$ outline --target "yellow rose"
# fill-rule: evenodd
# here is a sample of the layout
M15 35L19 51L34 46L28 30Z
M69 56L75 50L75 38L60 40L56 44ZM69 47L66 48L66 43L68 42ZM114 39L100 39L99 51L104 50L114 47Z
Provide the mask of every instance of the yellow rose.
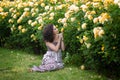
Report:
M71 18L71 22L74 22L75 20L75 18Z
M80 31L80 27L78 27L77 30Z
M41 7L45 7L45 4L43 3L41 3Z
M104 51L104 46L103 47L102 45L101 50Z
M32 22L32 20L28 20L28 21L29 26Z
M17 22L17 23L21 23L22 19L18 19Z
M40 26L39 25L38 30L42 30L42 26Z
M91 11L91 15L92 13L93 15L97 13L95 11Z
M61 28L61 32L64 32L64 28Z
M55 18L51 16L49 19L49 20L53 20Z
M99 34L99 35L101 38L104 33L104 30L100 30L98 34Z
M113 48L114 49L116 49L115 45Z
M79 39L79 36L76 36L77 39Z
M88 40L88 37L84 36L83 35L83 40L86 41Z
M58 21L56 22L61 23L62 19L58 19Z
M98 18L94 18L93 21L95 23L96 23L100 20Z
M20 26L19 24L18 29L21 30L22 28L21 24Z
M91 20L93 19L92 15L88 15L88 19Z
M82 44L83 43L83 39L80 39L80 43Z
M66 23L67 19L68 18L63 18L61 21L61 23Z
M35 35L33 34L29 37L33 38Z
M87 23L83 23L81 27L83 28L81 29L86 29L86 27Z
M50 13L50 16L53 17L54 16L54 12Z
M27 32L26 31L26 29L24 28L20 31L23 33Z
M66 27L67 25L67 23L63 23L63 26Z
M82 64L80 67L81 70L84 70L85 68L84 64L83 66Z
M49 6L45 6L45 9L46 11L49 10Z
M89 43L87 43L85 42L86 47L89 48L90 48L91 44Z
M3 8L1 6L0 8L0 12L3 12Z

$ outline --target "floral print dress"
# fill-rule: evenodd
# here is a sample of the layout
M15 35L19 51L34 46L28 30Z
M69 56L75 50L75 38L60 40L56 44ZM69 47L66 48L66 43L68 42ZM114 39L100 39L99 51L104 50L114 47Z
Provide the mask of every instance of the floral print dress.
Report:
M38 71L42 72L55 70L63 68L64 66L63 67L62 56L61 50L60 48L58 52L56 52L52 50L48 47L48 49L45 55L43 56L42 63L40 66L33 66L32 70L34 71ZM52 43L55 45L58 43L56 42Z

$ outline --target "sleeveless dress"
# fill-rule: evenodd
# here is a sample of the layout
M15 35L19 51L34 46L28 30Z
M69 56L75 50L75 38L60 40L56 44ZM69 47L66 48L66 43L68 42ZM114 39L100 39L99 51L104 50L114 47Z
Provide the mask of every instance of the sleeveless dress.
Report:
M42 72L55 70L60 69L64 67L62 60L62 56L61 49L58 50L58 52L56 52L52 50L48 47L48 49L46 53L44 55L42 60L42 64L39 66L33 66L32 70L34 71L38 71ZM58 43L56 42L52 43L55 45Z

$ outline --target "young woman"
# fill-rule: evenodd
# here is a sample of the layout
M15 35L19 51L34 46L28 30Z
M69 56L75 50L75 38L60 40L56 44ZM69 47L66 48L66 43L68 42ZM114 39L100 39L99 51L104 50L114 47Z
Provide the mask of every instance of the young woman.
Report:
M63 64L62 59L62 55L61 50L63 50L64 52L65 48L63 40L63 34L61 33L59 33L58 29L52 24L47 25L44 29L43 34L43 36L44 40L47 47L47 51L44 56L42 62L43 63L39 66L32 66L34 67L30 70L34 71L38 71L42 72L55 70L60 69L64 67Z

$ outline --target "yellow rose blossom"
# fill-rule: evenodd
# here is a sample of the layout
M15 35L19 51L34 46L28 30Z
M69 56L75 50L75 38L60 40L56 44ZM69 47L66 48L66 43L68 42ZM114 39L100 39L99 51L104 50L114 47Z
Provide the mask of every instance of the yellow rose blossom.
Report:
M113 48L114 49L116 49L115 45Z
M94 18L93 21L93 23L98 23L99 19L98 18Z
M63 18L61 21L61 23L66 23L67 19L68 18Z
M58 1L56 0L50 0L51 3L56 3Z
M77 39L79 39L79 36L76 36Z
M61 23L62 19L58 19L58 21L56 22Z
M50 13L50 16L53 17L54 16L54 12Z
M110 15L107 13L103 13L97 18L99 18L99 22L103 24L104 24L104 22L109 20L110 19L111 19Z
M77 30L80 31L80 27L78 27Z
M70 11L72 11L78 12L79 11L79 7L73 4L73 6L72 4L69 8Z
M30 13L28 12L24 12L23 15L27 17L27 15L28 17Z
M28 2L29 6L33 7L34 5L34 3L32 2Z
M28 21L29 26L32 22L32 20L28 20Z
M42 30L42 26L40 26L39 25L38 30Z
M64 32L64 28L62 26L61 31L62 32Z
M89 12L93 15L97 13L94 11Z
M91 44L89 43L87 43L85 42L86 47L89 48L90 48Z
M16 29L14 24L11 28L11 31L14 31Z
M22 28L21 24L20 26L19 24L18 29L21 30Z
M84 70L85 68L84 64L83 66L82 64L80 67L81 70Z
M83 4L84 5L81 5L80 9L81 8L83 12L86 12L88 8L88 6L87 6Z
M6 16L2 16L2 19L6 18L4 17Z
M83 23L81 27L83 28L81 29L86 29L87 23Z
M33 37L33 40L36 41L38 39L35 37Z
M30 37L32 38L35 37L34 33L33 35L32 33Z
M16 13L13 17L15 20L17 17Z
M10 8L9 11L9 12L13 12L14 8Z
M114 4L114 0L104 0L103 3L104 1L104 6L106 6L106 7L111 4Z
M104 51L104 46L103 47L102 45L101 50Z
M17 11L16 16L19 16L21 14L18 12Z
M71 22L74 22L76 18L71 18Z
M22 19L21 18L17 20L17 23L21 23Z
M24 8L25 13L26 12L30 10L29 8Z
M12 23L14 22L13 19L8 19L10 20L7 22Z
M97 27L93 29L94 36L95 40L97 37L102 37L103 33L104 35L104 29L103 31L102 27Z
M49 16L49 20L53 20L55 18L51 16L50 18Z
M63 26L66 27L67 25L67 23L63 23Z
M92 3L93 7L98 8L100 7L100 3L96 2L94 2Z
M80 43L82 44L84 42L83 39L80 39Z
M83 35L83 40L86 41L88 40L88 37L84 36Z
M37 23L37 21L33 21L35 22L31 23L31 26L35 26Z
M49 10L50 7L49 6L45 6L45 9L46 11Z
M0 8L0 12L3 12L3 8L1 6Z
M93 2L102 2L102 0L93 0Z
M34 17L36 13L32 13L32 17Z
M27 31L24 27L21 31L23 33L25 33Z
M105 30L100 30L98 34L101 38L104 33L105 35L104 31Z
M43 3L41 3L41 7L45 7L45 4Z
M93 19L92 15L88 15L88 19L91 20Z
M62 9L64 7L61 5L58 6L57 5L55 9L58 10Z
M65 12L65 17L68 18L70 17L70 15L68 11L66 14Z

